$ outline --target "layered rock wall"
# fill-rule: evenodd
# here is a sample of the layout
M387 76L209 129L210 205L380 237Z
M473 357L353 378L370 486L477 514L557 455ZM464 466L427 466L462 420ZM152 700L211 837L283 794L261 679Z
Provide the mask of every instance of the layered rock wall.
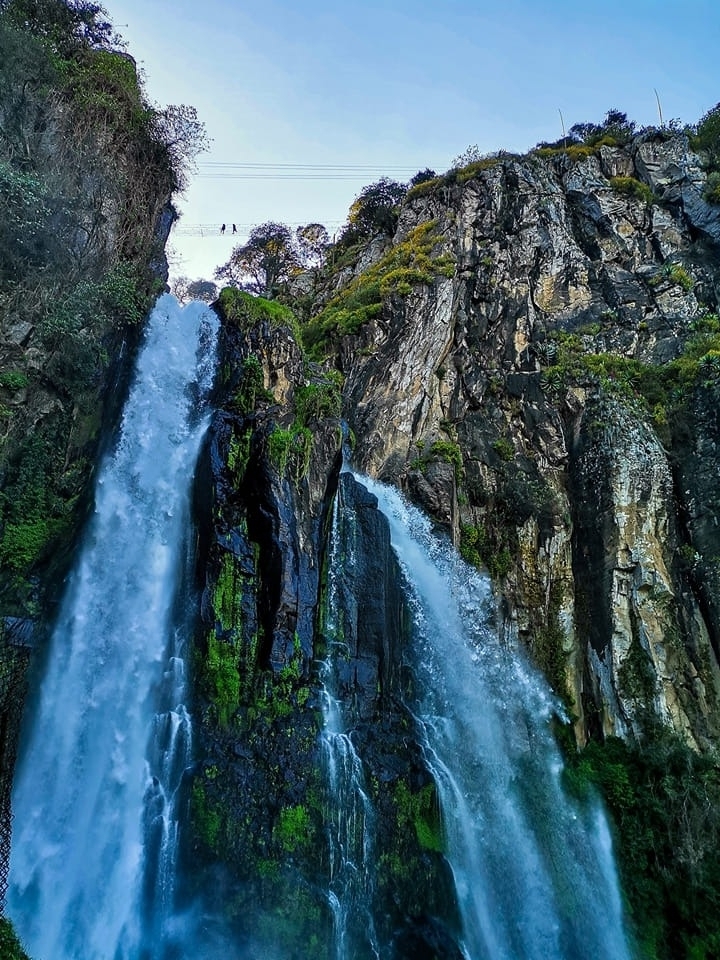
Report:
M720 211L703 200L704 172L684 137L660 132L637 138L623 147L602 146L577 157L559 150L554 155L496 159L482 168L415 188L401 208L396 236L375 255L375 263L424 224L432 224L435 256L452 256L456 272L385 297L381 312L351 339L340 340L337 358L344 375L347 417L358 440L355 461L361 469L400 485L444 527L466 555L488 567L496 582L507 626L522 635L575 718L578 740L602 731L633 738L655 720L676 730L695 746L708 746L718 732L717 614L715 607L718 550L714 485L717 436L715 342L696 343L703 324L716 329ZM681 366L690 355L706 365L702 374Z

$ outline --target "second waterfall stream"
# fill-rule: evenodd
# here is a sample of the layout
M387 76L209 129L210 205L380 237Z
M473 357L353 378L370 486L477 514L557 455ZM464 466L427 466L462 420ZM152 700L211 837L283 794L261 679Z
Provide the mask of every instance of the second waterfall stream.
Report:
M433 534L430 520L403 500L396 490L359 476L358 481L374 494L390 526L392 544L403 571L413 622L408 664L416 678L417 702L411 705L424 735L426 759L438 786L447 857L453 872L462 925L463 950L469 960L625 960L629 957L608 825L599 805L580 808L562 792L562 760L549 726L557 705L545 681L511 643L501 641L494 628L489 580L462 561L450 544Z

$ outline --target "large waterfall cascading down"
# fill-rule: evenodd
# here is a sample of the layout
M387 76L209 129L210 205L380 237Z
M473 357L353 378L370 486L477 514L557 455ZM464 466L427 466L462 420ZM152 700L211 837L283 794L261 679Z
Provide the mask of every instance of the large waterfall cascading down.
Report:
M25 740L14 791L15 830L11 856L9 912L33 960L158 960L164 956L166 929L171 920L177 833L176 794L191 751L191 723L184 705L184 645L191 613L178 588L190 574L190 497L196 462L209 417L207 401L215 367L216 320L205 304L193 303L182 309L170 295L161 296L151 316L116 446L98 473L94 515L85 533L75 571L70 576Z
M374 494L391 527L391 541L405 575L414 624L412 663L418 686L417 718L425 734L425 757L438 785L447 856L452 868L463 926L463 948L469 960L619 960L629 959L608 825L599 804L584 809L569 801L561 789L562 761L548 724L558 707L545 681L509 642L501 642L493 628L489 581L462 561L450 545L433 534L430 521L401 498L397 491L363 477L356 478Z

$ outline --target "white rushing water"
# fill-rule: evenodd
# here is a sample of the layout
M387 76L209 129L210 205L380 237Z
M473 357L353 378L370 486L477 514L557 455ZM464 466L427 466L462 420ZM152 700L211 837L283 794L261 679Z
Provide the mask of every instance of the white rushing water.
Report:
M205 304L193 303L182 309L170 295L162 296L151 315L116 446L101 467L97 482L94 514L85 533L76 567L70 575L23 748L14 788L14 823L8 908L32 960L133 960L163 957L163 926L171 915L177 828L175 797L191 748L190 721L184 706L184 638L190 615L177 591L188 574L191 489L197 457L209 417L207 401L215 365L216 320Z
M425 755L439 788L448 860L452 866L463 925L464 949L469 960L626 960L629 954L623 929L622 909L607 822L599 804L581 808L566 797L562 788L562 761L548 724L557 706L543 678L509 644L501 642L492 626L492 606L489 581L462 561L450 545L433 534L430 521L393 490L361 476L357 479L375 495L391 526L391 539L405 576L414 618L413 663L419 686L418 719L426 732Z
M341 491L334 501L328 562L327 602L322 630L326 647L326 659L320 666L323 720L321 743L326 782L325 820L329 846L330 868L329 900L333 916L332 960L348 960L364 944L370 956L380 957L371 909L374 888L373 851L374 813L365 785L362 764L347 730L336 677L338 662L349 657L341 617L341 594L345 572L351 570L354 560L351 550L344 556L340 535ZM343 515L343 521L352 522L352 517Z

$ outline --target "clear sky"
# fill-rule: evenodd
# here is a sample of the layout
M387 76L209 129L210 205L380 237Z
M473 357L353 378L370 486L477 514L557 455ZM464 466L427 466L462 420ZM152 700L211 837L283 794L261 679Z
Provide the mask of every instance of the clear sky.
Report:
M385 175L404 181L426 166L443 173L470 144L489 152L500 148L519 152L562 135L560 111L566 127L581 121L600 122L609 108L620 108L639 124L658 123L657 89L664 120L696 121L720 100L720 0L391 0L174 0L106 0L107 10L145 74L147 92L155 103L195 105L213 143L198 160L198 171L179 205L182 217L171 240L171 273L209 278L254 225L273 219L293 226L319 220L333 233L344 221L351 202L363 187ZM268 168L280 164L304 165L313 169ZM239 236L231 236L231 223L237 223ZM229 226L224 237L218 231L223 221Z

